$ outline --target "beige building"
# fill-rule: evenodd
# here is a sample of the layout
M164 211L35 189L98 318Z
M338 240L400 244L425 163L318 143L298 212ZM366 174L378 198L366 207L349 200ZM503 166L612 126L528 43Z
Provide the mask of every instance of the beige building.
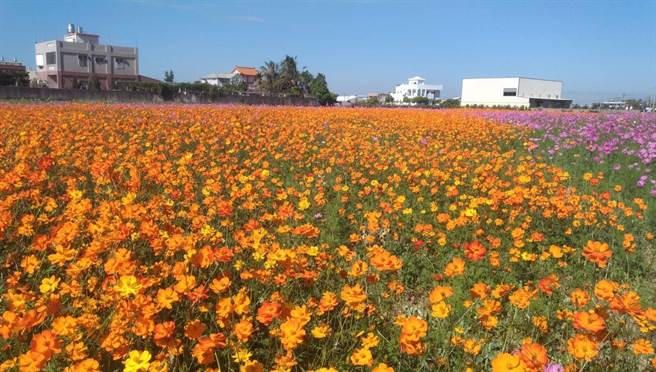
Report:
M89 88L91 84L98 84L99 88L105 90L112 89L123 83L145 80L139 74L138 48L99 44L99 35L84 33L82 28L69 24L63 40L54 40L35 43L36 72L39 79L51 88Z

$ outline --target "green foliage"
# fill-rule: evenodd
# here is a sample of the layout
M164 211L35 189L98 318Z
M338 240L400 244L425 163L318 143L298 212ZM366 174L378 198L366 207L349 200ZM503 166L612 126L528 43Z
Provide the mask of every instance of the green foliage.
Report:
M168 83L173 83L174 81L174 74L173 70L169 70L164 72L164 81Z
M25 72L10 72L0 71L0 86L29 86L29 81L28 74Z
M440 107L447 108L455 108L460 107L460 100L458 99L447 99L440 102Z
M273 61L269 61L259 68L257 79L259 83L260 88L263 92L271 94L274 93L278 93L280 84L279 85L280 74L279 69L280 71L279 65Z
M336 95L329 91L325 75L320 73L315 76L305 68L299 72L296 58L286 55L280 63L269 61L259 68L257 80L260 88L265 94L281 94L297 96L304 96L309 95L315 97L320 105L333 105L336 101Z
M311 81L310 86L310 94L315 97L318 101L320 105L331 105L335 103L337 96L329 91L326 79L324 74L320 73Z

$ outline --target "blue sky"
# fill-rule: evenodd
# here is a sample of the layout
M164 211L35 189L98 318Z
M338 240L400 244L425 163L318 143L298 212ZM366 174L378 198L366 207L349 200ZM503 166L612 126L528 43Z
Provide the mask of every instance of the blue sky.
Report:
M326 74L331 90L344 94L390 91L394 85L414 75L423 76L430 83L445 84L443 97L459 96L462 77L521 76L563 80L564 95L582 103L622 96L631 97L656 96L656 1L562 1L516 0L494 1L346 0L250 0L201 1L169 0L59 1L0 0L0 56L17 58L30 66L34 65L33 45L35 41L61 38L68 22L82 25L87 32L101 34L101 42L140 47L140 73L161 79L166 69L173 69L178 81L193 81L205 73L229 71L235 64L260 67L268 59L279 60L286 54L298 57L299 65Z

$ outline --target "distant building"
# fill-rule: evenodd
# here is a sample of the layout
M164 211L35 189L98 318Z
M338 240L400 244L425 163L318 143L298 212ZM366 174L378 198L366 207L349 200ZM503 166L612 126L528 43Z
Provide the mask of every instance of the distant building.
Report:
M139 61L137 48L99 44L99 35L84 33L82 27L69 24L63 40L54 40L35 43L36 71L37 77L51 88L81 88L88 87L91 83L98 84L100 89L107 90L122 83L149 80L139 75Z
M393 97L395 103L403 103L405 98L410 99L417 97L423 97L432 100L440 99L440 94L443 89L443 85L433 85L425 84L425 79L416 75L415 77L408 79L408 82L404 84L400 84L396 86L394 91L389 94Z
M25 73L27 72L26 67L15 59L12 61L5 61L4 58L0 59L0 72L5 73Z
M365 102L368 98L368 96L360 95L339 95L336 97L336 101L337 105L344 106L351 106L360 103Z
M629 106L623 101L608 101L604 102L601 102L599 106L603 109L618 110L629 110Z
M12 61L5 61L3 57L0 61L0 86L23 86L29 84L29 76L27 72L26 67L15 59Z
M199 79L202 83L206 83L211 85L215 85L220 87L229 84L245 83L249 90L255 90L257 77L258 72L256 68L252 67L235 66L231 72L227 73L213 73L203 76Z
M239 79L247 85L249 89L255 88L258 73L257 69L253 67L234 66L232 73L239 77Z
M569 108L572 100L562 98L562 82L553 80L537 79L518 77L510 78L471 78L462 80L461 106L503 106L531 108L535 107L554 108Z
M233 83L237 82L236 75L232 73L211 73L200 78L201 83L204 83L221 87L227 84Z

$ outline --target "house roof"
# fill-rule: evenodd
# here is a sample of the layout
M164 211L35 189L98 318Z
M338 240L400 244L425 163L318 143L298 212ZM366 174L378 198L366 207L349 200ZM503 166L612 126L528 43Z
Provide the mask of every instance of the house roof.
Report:
M424 80L425 82L425 79L419 76L414 76L416 77L413 77L407 80L410 80L408 81L419 80Z
M145 82L152 82L150 83L160 82L160 80L153 78L142 75L138 75L138 81Z
M257 74L257 69L253 67L235 66L234 70L233 68L233 73L237 73L241 75L250 76L256 76Z

